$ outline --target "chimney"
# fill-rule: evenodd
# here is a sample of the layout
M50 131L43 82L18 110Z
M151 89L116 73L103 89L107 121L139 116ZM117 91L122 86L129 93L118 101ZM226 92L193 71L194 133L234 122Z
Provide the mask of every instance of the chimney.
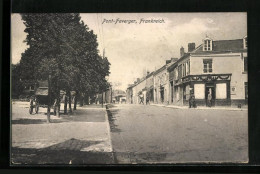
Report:
M170 63L172 61L170 60L166 60L166 64Z
M140 78L137 78L137 83L141 82L140 81Z
M147 71L147 75L151 74L149 73L151 72Z
M176 62L178 59L179 58L171 58L171 62Z
M184 48L182 46L180 49L180 57L183 57L184 55Z
M191 51L195 50L195 43L189 43L188 46L188 52L193 52Z

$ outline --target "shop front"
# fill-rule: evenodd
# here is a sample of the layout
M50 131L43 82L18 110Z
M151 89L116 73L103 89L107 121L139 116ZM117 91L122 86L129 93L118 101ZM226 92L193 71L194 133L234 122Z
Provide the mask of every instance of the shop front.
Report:
M183 105L188 106L190 94L194 92L195 99L197 106L224 106L231 105L230 94L230 88L231 74L209 74L205 75L190 75L178 80L177 84L175 85L183 89L181 90L182 94L182 101Z

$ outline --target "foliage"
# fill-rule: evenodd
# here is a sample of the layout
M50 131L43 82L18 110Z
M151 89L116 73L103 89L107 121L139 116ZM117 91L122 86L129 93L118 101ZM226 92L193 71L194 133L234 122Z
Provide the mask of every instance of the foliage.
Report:
M25 32L28 34L25 41L30 47L22 54L21 63L21 78L24 79L34 81L41 80L46 80L50 74L51 76L52 91L57 93L61 89L68 91L73 90L85 93L90 93L103 91L108 88L106 78L109 74L109 70L110 64L107 58L102 58L98 53L98 48L97 37L84 23L81 19L79 14L69 13L64 14L46 13L44 14L21 14L22 18L26 27Z
M21 68L20 64L15 64L17 65L12 64L11 67L11 82L12 94L12 98L18 98L20 94L21 95L24 88L23 85L22 81L20 80L21 78L20 76L21 72Z

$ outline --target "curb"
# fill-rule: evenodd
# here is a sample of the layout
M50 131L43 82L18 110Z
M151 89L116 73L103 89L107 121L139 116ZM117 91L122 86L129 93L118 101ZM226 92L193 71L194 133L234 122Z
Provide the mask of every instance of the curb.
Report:
M114 162L115 162L114 152L112 144L111 132L109 120L107 110L109 110L108 106L106 104L105 107L105 111L104 109L107 124L108 128L108 135L109 141L111 148L111 152Z
M220 108L216 107L206 108L207 107L203 108L199 107L195 108L191 108L179 106L169 105L150 104L151 105L153 106L164 107L178 109L188 109L203 110L222 110L237 111L246 111L249 109L241 108Z

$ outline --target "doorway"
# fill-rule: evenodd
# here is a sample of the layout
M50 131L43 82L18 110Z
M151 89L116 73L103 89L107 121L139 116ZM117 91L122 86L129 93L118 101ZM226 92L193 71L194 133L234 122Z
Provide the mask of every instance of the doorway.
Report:
M164 87L161 87L160 91L161 99L162 104L164 101Z
M215 106L215 85L213 84L205 84L205 96L206 102L205 100L206 103L206 107L207 105L208 95L210 92L212 96L211 105L211 106Z

